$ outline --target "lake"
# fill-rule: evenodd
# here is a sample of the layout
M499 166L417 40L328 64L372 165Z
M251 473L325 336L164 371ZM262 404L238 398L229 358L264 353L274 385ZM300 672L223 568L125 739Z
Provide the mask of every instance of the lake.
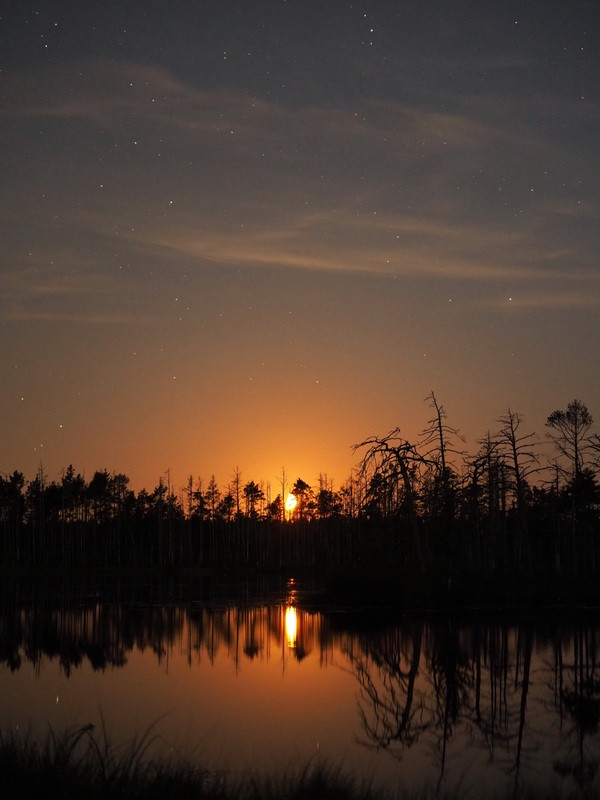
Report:
M461 786L479 797L523 784L569 788L594 784L600 757L600 719L599 614L590 609L544 611L533 615L518 611L473 611L457 615L438 611L398 614L318 606L313 586L293 579L258 578L233 582L197 578L179 581L163 577L127 579L112 576L99 580L3 579L0 595L0 726L45 735L50 724L56 732L75 725L104 725L112 741L122 742L153 728L155 753L197 757L203 764L229 773L293 771L318 758L391 790Z

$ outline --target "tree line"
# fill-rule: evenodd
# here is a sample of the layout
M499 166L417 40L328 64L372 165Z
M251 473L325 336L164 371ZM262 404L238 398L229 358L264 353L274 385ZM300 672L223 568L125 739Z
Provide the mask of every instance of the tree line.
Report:
M322 566L382 559L422 570L443 564L450 569L467 566L480 570L544 568L576 574L593 571L600 556L599 507L600 436L593 431L593 419L585 404L577 399L547 416L545 440L550 449L543 454L541 438L525 429L523 415L510 409L498 418L497 429L481 438L474 453L467 452L460 432L449 424L444 409L433 392L426 399L432 414L418 439L409 442L398 427L383 436L371 436L353 447L361 461L339 488L323 473L314 487L299 477L290 487L284 471L273 499L270 484L244 480L238 467L225 487L220 487L213 474L207 483L190 476L185 487L174 488L168 472L152 491L134 492L126 475L99 470L88 481L69 464L59 480L48 480L42 465L30 481L20 472L0 476L0 565L7 567L46 564L104 566ZM293 510L285 510L288 487L297 501Z

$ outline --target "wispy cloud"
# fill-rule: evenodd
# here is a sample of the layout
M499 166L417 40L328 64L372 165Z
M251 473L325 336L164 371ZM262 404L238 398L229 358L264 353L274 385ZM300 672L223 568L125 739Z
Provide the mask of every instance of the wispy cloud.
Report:
M125 279L115 283L110 276L96 273L82 273L60 274L59 266L39 266L14 268L3 276L4 291L0 303L0 318L8 321L27 322L71 322L107 325L143 322L148 317L137 308L123 308L124 304L132 305L124 299L132 295L131 283Z
M94 274L89 275L81 274L58 276L54 274L42 273L36 269L30 269L7 275L5 286L6 290L23 295L34 297L74 296L91 295L95 296L112 293L115 289L110 284L109 279L105 276Z
M115 289L114 278L104 272L98 271L98 266L90 255L83 255L77 251L70 251L62 247L54 248L47 247L51 254L51 260L46 252L37 255L14 260L3 276L4 297L11 295L38 297L67 296L80 297L87 295L95 297L113 293Z
M552 251L553 259L545 257L545 250L528 241L522 231L500 229L492 225L458 224L442 219L405 214L361 213L348 207L338 210L292 210L264 216L263 221L247 227L234 226L223 229L209 222L190 219L181 226L158 226L155 230L136 233L133 240L146 249L159 248L201 261L205 260L233 267L246 266L271 266L340 272L369 272L373 274L478 281L508 279L512 281L560 279L564 273L556 252Z
M128 313L77 313L61 310L36 310L24 308L9 308L0 312L0 317L6 321L15 322L38 322L61 323L72 323L90 325L127 325L138 324L144 321L150 321Z
M198 89L160 68L108 61L83 63L62 78L60 72L7 78L2 114L87 122L93 132L109 130L118 146L125 137L151 141L154 153L166 143L178 153L167 183L144 160L144 169L135 173L137 162L129 163L129 176L135 176L135 191L120 180L119 163L103 158L103 173L111 187L103 196L93 196L83 213L71 213L68 220L90 234L145 253L167 251L189 259L226 265L271 266L299 269L415 276L477 281L554 279L564 272L589 272L594 233L583 250L567 228L575 221L591 227L595 210L591 201L582 204L568 194L555 199L547 190L543 201L523 185L513 163L538 165L540 175L554 148L524 122L518 125L490 107L466 103L464 111L442 111L364 99L349 107L291 107L229 89ZM20 291L49 295L110 291L114 289L87 275L74 278L48 274ZM182 184L186 202L165 210L165 192ZM489 68L511 67L502 60Z
M514 127L499 127L470 113L433 111L399 103L364 100L352 107L287 106L237 91L222 88L209 91L195 87L158 68L105 60L80 64L76 74L71 68L63 80L58 70L32 75L5 78L3 114L15 117L58 118L66 120L83 120L107 130L125 127L134 130L151 124L158 135L178 130L187 136L194 133L214 137L226 148L261 144L267 148L276 143L288 151L302 140L306 144L318 140L320 147L331 145L335 151L347 153L368 145L371 163L375 151L399 156L396 148L409 149L404 155L409 155L413 149L422 157L424 147L445 156L453 148L480 152L506 142L520 146L541 145L531 132L514 134Z

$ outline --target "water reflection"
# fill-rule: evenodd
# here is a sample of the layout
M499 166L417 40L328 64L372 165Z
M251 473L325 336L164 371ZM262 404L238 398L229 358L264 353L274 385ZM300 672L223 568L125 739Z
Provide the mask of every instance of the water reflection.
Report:
M287 606L285 610L285 627L287 640L289 648L295 648L297 643L297 629L298 625L297 616L297 609L293 606Z
M555 662L561 666L558 671L559 677L558 704L561 724L566 721L565 729L566 753L555 760L553 766L558 775L572 777L577 785L582 788L592 783L596 777L599 761L598 757L597 736L600 724L600 678L596 661L598 649L597 629L585 629L575 633L573 638L571 663L565 663L562 643L558 642L555 651Z
M321 712L340 731L330 737L347 735L350 720L352 746L372 755L377 773L400 777L415 773L439 786L452 786L466 774L476 793L484 780L489 787L562 782L566 788L589 786L597 780L600 755L599 619L592 615L575 614L532 619L475 617L459 619L442 615L402 620L376 630L349 615L318 613L304 608L302 592L291 582L274 597L245 595L244 601L226 602L226 596L151 602L134 594L84 593L74 597L30 598L4 591L0 614L0 711L12 689L9 677L31 664L38 676L48 663L57 663L65 680L87 664L92 674L141 668L137 662L173 665L180 659L191 676L205 663L214 674L233 664L236 677L252 664L252 687L244 691L263 692L265 698L286 692L286 683L274 685L273 664L283 676L293 667L298 720L302 715L308 728L319 728ZM211 690L211 703L227 705L223 688ZM230 713L216 710L217 720ZM275 713L267 724L278 725Z

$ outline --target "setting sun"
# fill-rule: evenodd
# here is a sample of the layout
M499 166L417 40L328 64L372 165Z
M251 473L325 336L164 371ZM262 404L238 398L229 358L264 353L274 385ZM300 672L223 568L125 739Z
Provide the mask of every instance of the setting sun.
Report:
M285 509L289 512L293 512L297 505L297 499L293 493L289 493L286 500L285 505Z

